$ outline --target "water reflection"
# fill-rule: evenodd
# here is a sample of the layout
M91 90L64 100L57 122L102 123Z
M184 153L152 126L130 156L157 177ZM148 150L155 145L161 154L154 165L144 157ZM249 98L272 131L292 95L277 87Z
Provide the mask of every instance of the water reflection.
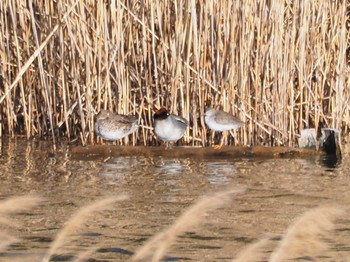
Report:
M154 164L154 168L157 173L163 174L167 174L171 175L180 174L183 172L188 171L185 169L189 168L188 164L188 160L169 158L164 158L160 157L155 159Z
M173 158L132 156L89 159L72 159L68 147L62 147L56 153L51 153L50 142L16 140L3 145L0 161L0 176L1 180L0 195L2 199L32 193L45 197L46 201L43 205L33 209L29 212L16 215L15 219L23 222L23 227L13 229L13 235L22 239L21 245L10 248L9 252L25 254L30 251L32 257L38 257L45 252L58 231L78 208L105 196L128 194L130 199L113 206L112 210L105 211L99 215L93 216L78 247L91 245L100 247L100 252L91 255L91 259L99 261L126 261L134 251L138 249L146 239L170 225L186 208L203 195L228 189L243 187L247 189L245 193L234 199L228 207L223 208L208 216L209 223L180 237L178 244L169 253L169 258L177 258L181 257L195 261L232 261L237 251L242 249L253 240L260 239L265 233L281 234L295 217L301 213L319 205L336 205L348 207L350 203L348 155L341 161L332 162L329 158L277 159L233 159L229 160L215 159L179 159ZM350 226L350 220L344 219L338 222L332 248L328 256L337 261L350 256L350 237L347 230Z
M323 155L325 156L321 156L320 159L321 164L325 167L328 168L328 171L332 171L341 164L341 159L335 155Z
M142 167L142 160L135 157L119 157L117 158L111 158L106 161L101 163L102 167L100 172L98 174L99 176L107 178L113 178L115 179L122 178L131 173L137 176L137 172L141 172L140 167Z
M236 169L234 163L235 162L219 161L213 161L209 160L205 162L203 162L204 171L205 170L208 181L210 184L223 185L228 184L233 177L234 177L236 173Z

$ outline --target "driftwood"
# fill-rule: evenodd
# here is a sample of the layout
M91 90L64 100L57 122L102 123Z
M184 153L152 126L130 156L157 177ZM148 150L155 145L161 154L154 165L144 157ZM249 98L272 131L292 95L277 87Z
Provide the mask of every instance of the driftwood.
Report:
M211 147L185 147L175 146L171 149L167 149L163 146L156 147L130 146L104 145L91 145L87 146L77 146L71 148L71 156L76 159L82 158L85 159L92 159L108 157L127 156L140 156L153 157L157 156L177 158L191 158L195 159L210 158L218 158L223 159L238 158L242 157L247 158L260 158L303 157L313 155L319 155L324 154L324 152L311 149L284 147L265 147L261 146L249 147L239 147L227 146L220 149L215 149Z

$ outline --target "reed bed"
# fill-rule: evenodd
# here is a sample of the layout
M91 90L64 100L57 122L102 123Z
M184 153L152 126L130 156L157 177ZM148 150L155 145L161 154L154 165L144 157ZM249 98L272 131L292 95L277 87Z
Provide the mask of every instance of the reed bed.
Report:
M347 135L350 127L349 28L349 1L290 1L286 0L212 1L193 0L189 1L118 1L65 0L61 1L35 0L24 1L4 0L0 4L0 116L1 120L0 135L24 135L28 138L36 136L52 138L54 144L63 139L80 141L83 145L95 142L94 129L94 114L103 108L123 114L133 114L138 116L142 126L133 136L117 143L140 145L156 145L156 140L151 129L154 110L163 106L189 120L191 124L182 143L205 146L211 143L208 130L201 115L208 106L220 108L241 118L247 125L236 134L235 141L230 137L229 142L245 145L296 145L298 135L303 128L324 126L341 129Z

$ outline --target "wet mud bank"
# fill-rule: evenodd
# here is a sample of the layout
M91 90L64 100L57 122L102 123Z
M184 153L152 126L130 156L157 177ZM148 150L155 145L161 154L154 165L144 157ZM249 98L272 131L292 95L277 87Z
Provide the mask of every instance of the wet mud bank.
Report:
M72 147L70 151L73 158L78 159L92 159L109 157L130 156L141 156L150 157L159 156L173 158L196 158L200 159L207 158L218 158L222 159L239 158L283 158L288 157L293 158L306 157L325 154L324 152L311 149L306 149L287 147L265 147L261 146L251 147L239 147L227 146L220 149L215 149L211 147L174 147L170 149L163 147L124 146L110 145L90 145L88 146L82 146Z

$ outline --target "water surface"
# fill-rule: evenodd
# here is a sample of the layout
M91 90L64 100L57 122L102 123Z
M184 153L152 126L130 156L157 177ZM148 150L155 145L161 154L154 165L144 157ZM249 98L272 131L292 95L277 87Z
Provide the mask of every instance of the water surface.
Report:
M312 156L305 158L256 159L252 158L214 159L199 159L131 156L115 157L103 156L92 158L73 158L68 146L61 146L57 152L52 152L49 142L14 139L3 144L1 149L0 168L1 184L0 193L1 199L30 194L41 196L45 199L42 204L30 210L11 216L18 226L3 226L4 230L20 240L8 248L0 257L2 261L20 261L25 259L29 261L40 261L58 232L75 211L81 207L108 196L127 194L130 199L115 204L112 208L99 215L94 213L82 231L77 232L81 237L65 249L71 251L66 257L62 256L58 258L64 260L92 246L98 250L90 255L91 261L127 261L136 250L149 238L173 223L180 214L200 197L224 190L245 188L245 192L233 197L231 202L214 212L209 213L205 223L178 238L176 243L167 254L168 261L232 261L236 254L252 242L267 236L281 236L296 217L313 208L325 205L338 206L348 211L350 199L349 159L346 153L341 162L321 156ZM335 222L335 229L327 239L330 250L322 254L318 261L350 261L350 223L347 215Z

